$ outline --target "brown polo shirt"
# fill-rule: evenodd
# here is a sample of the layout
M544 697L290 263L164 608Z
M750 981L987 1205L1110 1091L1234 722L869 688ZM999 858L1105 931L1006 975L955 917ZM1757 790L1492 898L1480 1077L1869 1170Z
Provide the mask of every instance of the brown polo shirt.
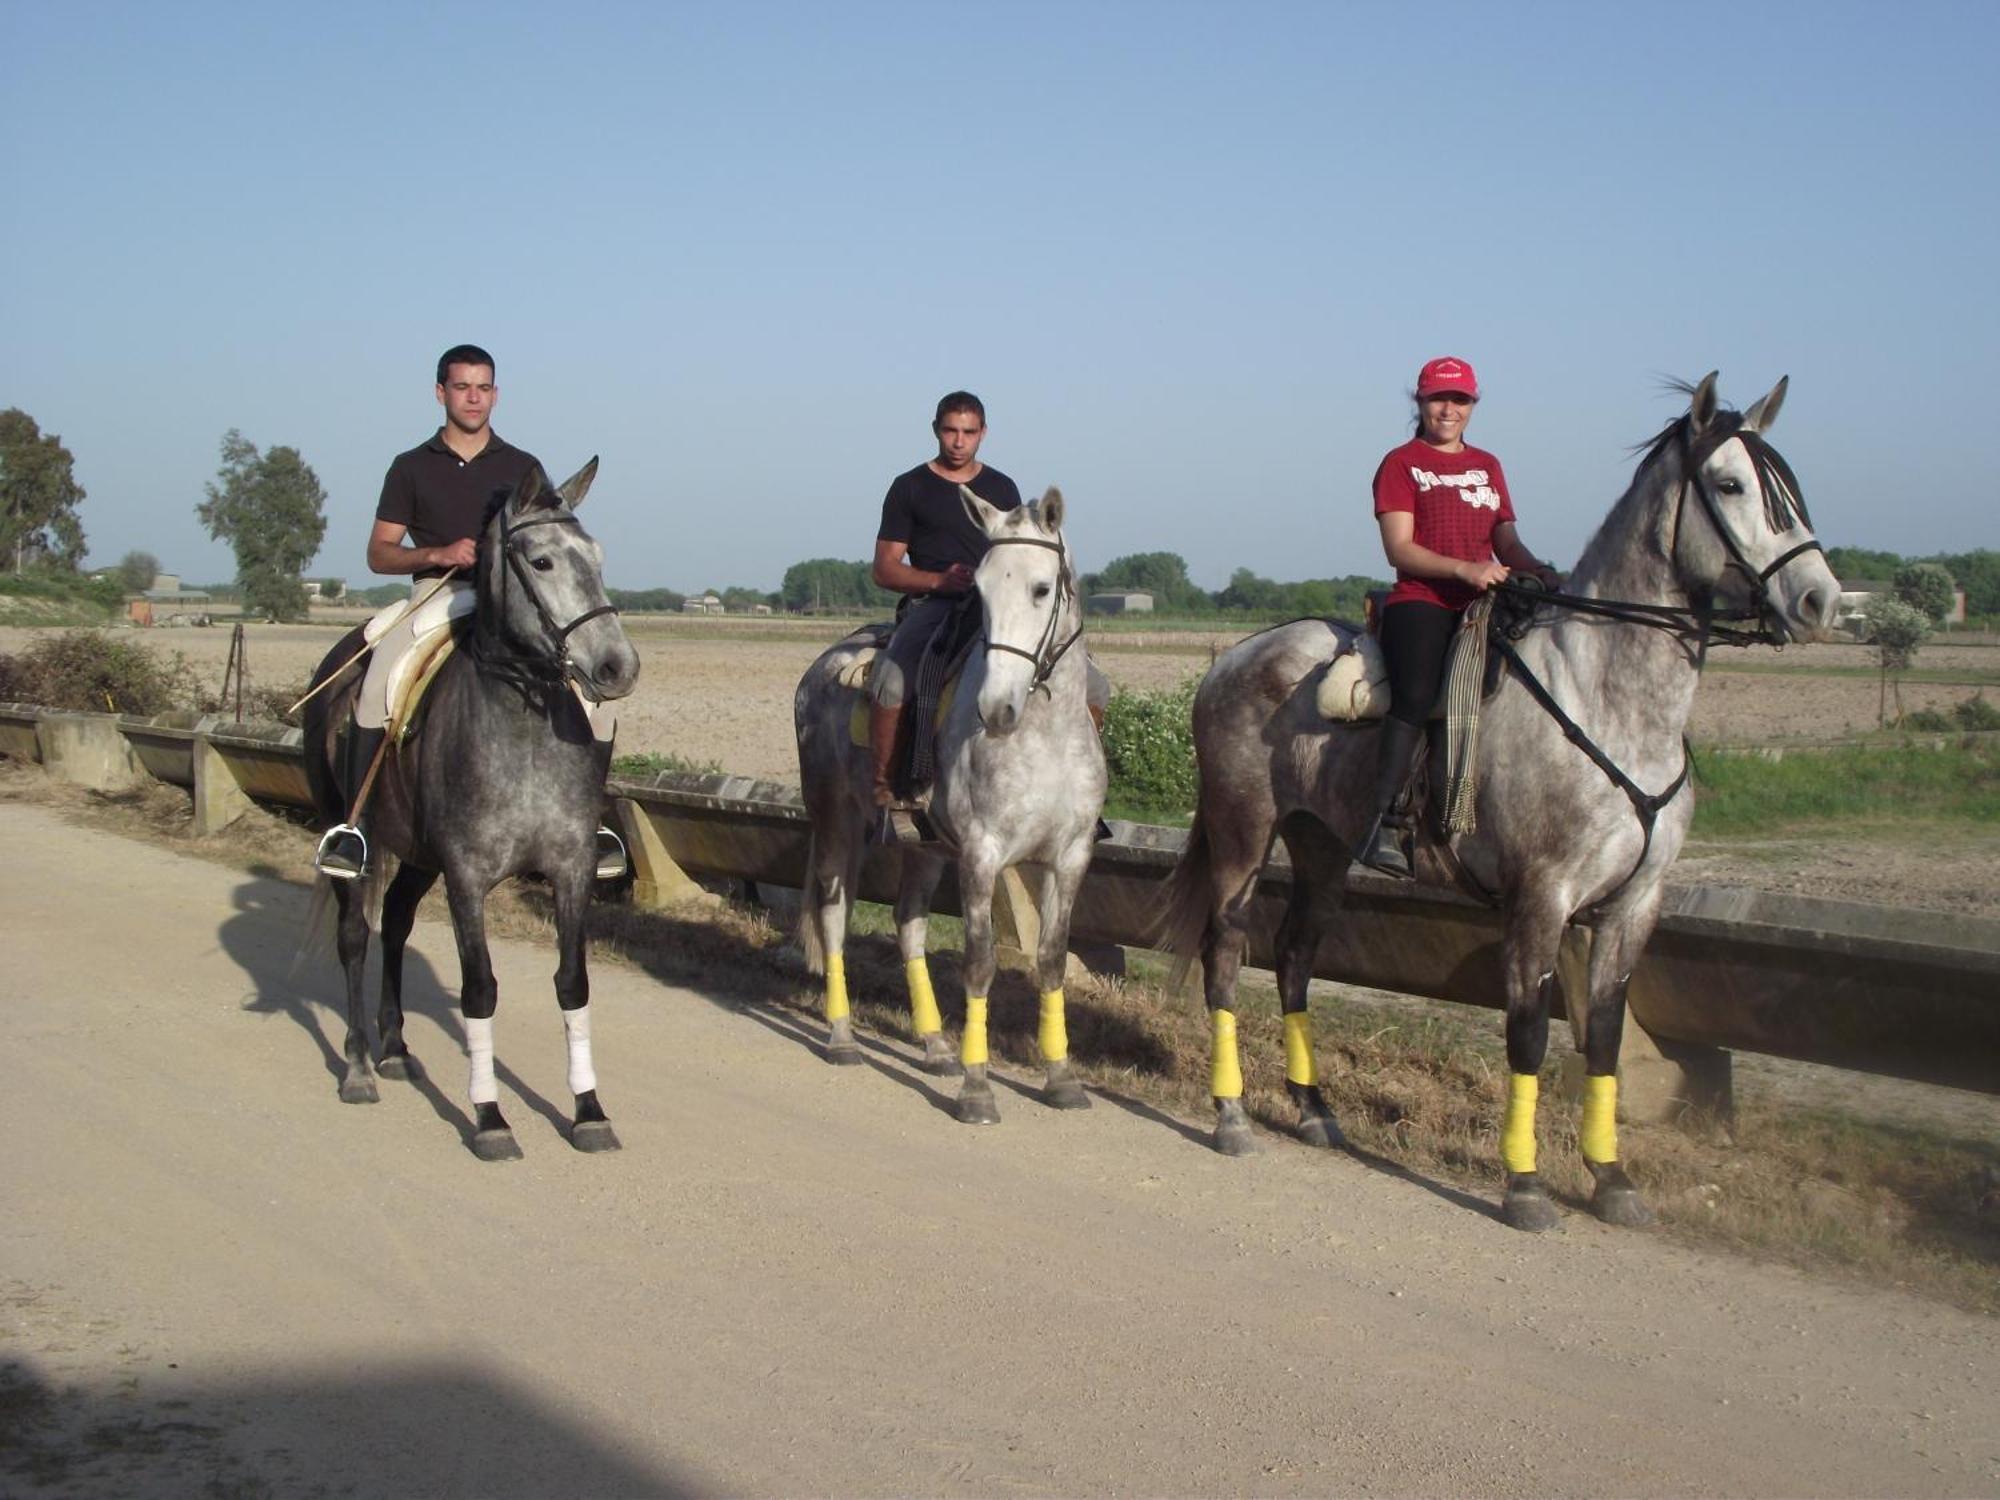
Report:
M430 440L397 456L386 473L376 519L404 526L417 546L438 547L478 534L493 496L518 484L538 463L534 456L509 444L489 428L487 445L471 461L463 460L444 443L442 427ZM419 578L440 576L443 569L429 569L414 575Z

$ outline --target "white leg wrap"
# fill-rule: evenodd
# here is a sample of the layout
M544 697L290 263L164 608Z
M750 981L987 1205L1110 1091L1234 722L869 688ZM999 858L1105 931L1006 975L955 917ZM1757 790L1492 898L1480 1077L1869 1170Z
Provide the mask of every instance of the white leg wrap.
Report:
M497 1103L497 1089L494 1070L493 1018L475 1019L468 1017L464 1021L469 1062L469 1097L474 1104Z
M592 1059L590 1027L590 1004L586 1004L576 1009L563 1012L568 1048L568 1081L572 1093L578 1095L595 1089L597 1085Z

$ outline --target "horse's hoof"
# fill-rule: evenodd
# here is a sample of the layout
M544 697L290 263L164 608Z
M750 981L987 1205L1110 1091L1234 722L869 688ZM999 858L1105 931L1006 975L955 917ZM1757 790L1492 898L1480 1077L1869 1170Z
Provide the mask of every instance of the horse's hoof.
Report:
M474 1156L483 1161L492 1162L522 1159L523 1153L510 1128L477 1131L472 1139L471 1146Z
M1561 1223L1561 1215L1533 1174L1522 1174L1510 1180L1501 1205L1502 1220L1510 1227L1521 1231L1539 1233L1556 1228Z
M955 1052L945 1040L942 1033L929 1033L920 1038L924 1047L924 1053L919 1065L923 1072L933 1077L958 1077L963 1075L964 1069Z
M858 1044L851 1041L829 1043L826 1049L826 1059L830 1064L843 1067L858 1066L863 1063L863 1056Z
M614 1151L621 1149L622 1145L608 1120L577 1120L571 1131L571 1143L576 1150L587 1153Z
M1298 1123L1295 1133L1298 1140L1312 1147L1323 1149L1344 1149L1348 1144L1346 1138L1334 1118L1329 1115L1303 1117Z
M1220 1154L1231 1157L1243 1157L1255 1155L1257 1151L1253 1130L1246 1119L1218 1122L1211 1137L1211 1146Z
M425 1076L422 1066L413 1055L404 1053L386 1056L376 1065L376 1072L380 1077L396 1081L420 1082Z
M955 1105L955 1116L960 1123L972 1125L988 1125L1000 1123L1000 1116L994 1094L989 1084L976 1089L969 1088L960 1094Z
M1630 1228L1646 1227L1655 1221L1654 1214L1630 1179L1616 1163L1601 1165L1588 1164L1597 1183L1590 1204L1593 1215L1606 1224Z
M1091 1107L1091 1100L1079 1082L1072 1075L1048 1081L1042 1095L1042 1100L1048 1107L1058 1110L1083 1110Z
M349 1104L379 1103L379 1092L374 1075L350 1075L342 1079L339 1090L340 1101Z

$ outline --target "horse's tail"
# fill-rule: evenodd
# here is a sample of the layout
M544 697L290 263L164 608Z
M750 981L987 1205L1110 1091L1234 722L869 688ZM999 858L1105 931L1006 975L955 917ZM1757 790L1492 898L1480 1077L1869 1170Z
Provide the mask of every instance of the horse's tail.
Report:
M1212 852L1202 813L1198 810L1191 824L1182 855L1169 876L1149 936L1149 946L1172 955L1175 960L1168 981L1168 993L1178 993L1200 951L1213 914Z
M807 883L801 892L796 935L809 973L822 974L825 968L824 942L820 926L815 877L817 833L810 836L805 867Z

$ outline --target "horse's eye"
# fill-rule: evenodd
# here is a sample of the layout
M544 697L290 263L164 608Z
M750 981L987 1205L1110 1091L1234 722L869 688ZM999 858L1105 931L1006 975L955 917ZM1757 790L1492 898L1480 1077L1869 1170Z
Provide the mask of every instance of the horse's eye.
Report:
M1035 585L1033 592L1033 598L1038 602L1049 596L1052 587L1046 583Z
M547 572L553 569L552 560L546 557L537 557L532 560L532 567L539 572Z
M1731 477L1726 477L1718 482L1717 488L1722 494L1734 496L1744 493L1744 485L1738 480Z

